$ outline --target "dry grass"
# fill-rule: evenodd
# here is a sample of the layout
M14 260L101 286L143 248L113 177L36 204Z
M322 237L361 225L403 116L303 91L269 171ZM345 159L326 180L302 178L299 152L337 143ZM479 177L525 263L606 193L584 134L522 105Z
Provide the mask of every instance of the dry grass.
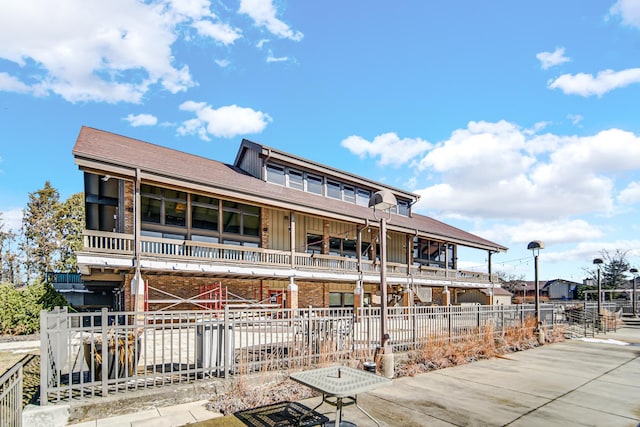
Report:
M412 376L434 370L494 357L539 346L538 339L535 333L535 319L527 318L524 324L507 329L504 333L497 333L492 324L474 331L467 336L451 339L445 336L433 337L420 348L408 353L407 357L396 362L395 373L397 377ZM289 379L282 379L282 373L278 381L278 373L268 372L267 363L259 376L258 384L250 383L247 376L240 374L233 381L232 385L222 396L218 396L209 403L209 409L229 414L239 411L284 401L299 401L315 395L311 390ZM332 363L345 363L356 368L362 368L362 361L371 360L372 356L369 351L359 351L346 360L341 357L328 351L320 351L322 355L313 366L325 366ZM550 330L544 328L545 342L564 341L563 327L554 327Z

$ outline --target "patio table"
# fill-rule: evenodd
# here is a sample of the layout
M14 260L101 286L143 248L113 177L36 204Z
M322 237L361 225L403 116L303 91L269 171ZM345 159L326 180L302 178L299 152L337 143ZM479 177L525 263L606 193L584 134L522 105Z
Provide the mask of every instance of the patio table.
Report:
M382 385L391 383L390 379L364 371L344 366L334 366L293 373L289 375L291 379L322 393L322 401L314 408L307 413L301 416L299 422L325 402L336 407L336 415L334 425L337 427L343 425L354 425L342 421L342 408L353 404L369 418L379 426L379 422L357 404L357 394L369 391Z

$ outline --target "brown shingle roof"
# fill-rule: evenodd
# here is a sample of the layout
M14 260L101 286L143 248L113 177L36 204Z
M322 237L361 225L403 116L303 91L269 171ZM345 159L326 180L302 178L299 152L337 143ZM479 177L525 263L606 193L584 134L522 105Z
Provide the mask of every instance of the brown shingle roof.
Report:
M250 176L232 165L100 130L83 126L72 151L78 165L83 169L91 170L101 173L133 177L138 169L143 177L150 180L180 182L184 187L198 188L225 196L232 197L283 209L290 209L317 215L363 223L368 220L373 223L377 222L369 208L318 195L268 183ZM415 214L410 218L394 214L391 220L388 229L411 233L415 231L467 246L497 251L505 251L505 247L423 215Z

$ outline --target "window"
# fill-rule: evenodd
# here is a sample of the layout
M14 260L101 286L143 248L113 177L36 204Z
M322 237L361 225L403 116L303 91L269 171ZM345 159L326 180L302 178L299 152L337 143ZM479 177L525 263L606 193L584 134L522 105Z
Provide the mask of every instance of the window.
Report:
M323 239L321 235L315 234L307 234L307 247L306 252L312 254L322 254L322 245Z
M399 200L397 206L397 214L405 216L409 216L409 211L410 205L409 201Z
M354 188L350 186L344 185L343 188L343 200L347 202L355 203L356 199L355 190Z
M143 222L154 223L164 225L178 226L182 227L186 226L186 216L187 194L186 192L152 186L147 184L141 184L141 218Z
M191 210L192 214L192 227L194 228L213 231L218 231L219 213L219 203L218 199L199 195L192 195L192 202Z
M342 199L341 188L341 187L340 183L335 182L331 181L327 181L327 196L336 199Z
M358 188L356 192L356 204L363 206L368 206L369 200L371 196L371 191L359 188Z
M303 191L304 190L304 186L303 173L300 171L289 169L289 187L292 188Z
M226 233L237 234L247 236L259 236L260 218L260 211L258 207L243 204L229 201L223 201L223 232Z
M343 239L334 237L329 238L329 245L330 255L342 256L349 258L357 258L356 240Z
M285 171L284 167L278 166L272 164L268 164L266 168L267 168L267 182L268 182L285 186Z
M323 181L322 177L313 175L307 174L306 178L307 184L307 192L323 195Z
M455 268L454 251L454 245L431 240L419 239L414 239L414 261L418 263L430 266L442 268ZM448 264L446 267L445 265L448 259Z
M352 292L329 292L329 307L353 307L354 303L354 296Z

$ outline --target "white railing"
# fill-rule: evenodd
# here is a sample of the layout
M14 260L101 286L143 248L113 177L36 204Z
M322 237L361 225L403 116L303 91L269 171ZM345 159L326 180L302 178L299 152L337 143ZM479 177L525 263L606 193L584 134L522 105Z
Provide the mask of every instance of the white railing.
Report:
M7 427L20 427L22 424L22 415L23 403L22 399L23 389L23 367L21 361L11 368L0 377L0 426Z
M233 309L226 307L219 311L129 312L69 313L64 310L41 312L41 404L108 395L134 390L197 381L258 371L290 369L358 359L371 360L380 340L380 308L361 308L355 311L351 308L267 309ZM387 329L394 352L413 349L430 340L450 340L481 333L482 328L491 325L493 333L500 334L510 327L523 327L525 318L536 314L533 305L506 306L388 307ZM548 325L565 322L562 313L555 313L552 305L541 305L541 318Z
M141 255L147 257L186 260L255 265L279 268L292 268L291 252L233 245L150 237L143 236L140 243ZM379 262L364 260L358 265L358 259L331 255L311 254L295 252L293 267L302 270L319 270L349 273L360 271L371 273L378 273L380 268ZM412 275L416 278L444 279L487 284L491 283L489 274L483 273L455 270L390 262L387 265L387 272L390 276L405 277ZM84 230L84 252L123 254L134 255L134 235Z

